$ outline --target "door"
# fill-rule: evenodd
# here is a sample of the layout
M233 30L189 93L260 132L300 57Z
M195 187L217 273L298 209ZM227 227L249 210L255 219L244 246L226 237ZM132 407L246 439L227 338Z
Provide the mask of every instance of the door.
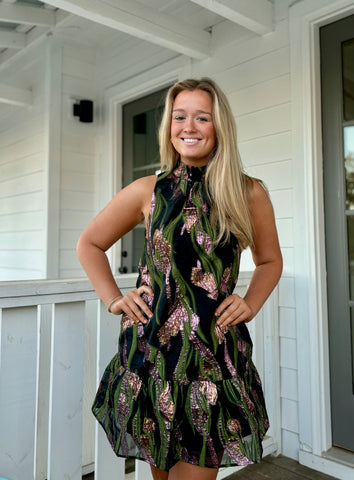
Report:
M323 130L324 180L328 304L329 325L330 370L332 429L333 445L354 451L354 15L321 28L320 35Z
M123 173L122 184L124 186L141 177L158 173L160 168L160 162L158 140L158 130L164 106L164 99L167 92L168 88L164 89L129 103L123 106ZM138 265L144 243L145 233L144 224L139 224L133 230L123 237L121 253L122 257L119 270L120 273L132 273L138 271Z

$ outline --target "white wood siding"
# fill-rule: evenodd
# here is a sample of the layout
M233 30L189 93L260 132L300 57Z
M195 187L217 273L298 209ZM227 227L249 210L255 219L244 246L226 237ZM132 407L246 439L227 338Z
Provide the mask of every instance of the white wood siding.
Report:
M0 105L0 264L0 281L23 279L39 279L45 277L45 137L46 130L45 119L45 82L43 49L35 55L29 57L19 65L14 65L6 74L2 74L2 82L14 86L24 88L33 88L33 107L10 106ZM21 76L17 73L21 67Z
M97 105L95 86L95 51L66 45L63 50L62 85L61 161L60 204L59 265L59 278L73 278L83 276L83 271L77 259L75 248L80 233L93 217L95 212L96 185L95 180L96 136L99 119L99 113L97 109L94 110L94 123L80 123L78 118L72 116L72 106L75 100L89 99L94 101L94 109Z

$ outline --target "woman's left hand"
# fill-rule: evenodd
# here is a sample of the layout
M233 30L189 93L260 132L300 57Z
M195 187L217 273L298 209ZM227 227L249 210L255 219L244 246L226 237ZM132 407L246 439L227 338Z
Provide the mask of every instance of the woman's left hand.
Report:
M227 331L228 327L234 326L243 321L250 321L253 317L253 313L251 308L243 298L236 294L232 294L223 300L223 302L216 308L215 315L218 317L217 324L221 329L223 331Z

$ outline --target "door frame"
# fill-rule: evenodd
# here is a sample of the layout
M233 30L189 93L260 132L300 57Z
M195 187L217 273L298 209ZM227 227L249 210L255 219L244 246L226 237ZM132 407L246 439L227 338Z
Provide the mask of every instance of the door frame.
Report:
M179 56L161 65L105 90L103 101L103 115L101 119L102 134L101 139L101 146L102 158L98 159L98 166L104 173L99 176L99 182L97 186L98 196L98 210L104 207L110 200L122 187L122 161L123 141L122 134L123 104L130 102L140 97L157 91L173 83L183 77L187 70L183 56ZM120 266L121 258L121 242L117 242L113 247L106 252L113 272L117 272ZM136 273L123 275L126 277L130 275L137 277Z
M294 215L294 251L296 260L295 277L298 380L299 402L299 461L303 464L345 480L352 471L352 466L339 463L323 454L332 447L329 369L327 295L325 247L324 203L322 167L323 159L322 153L321 90L319 28L354 13L353 0L313 0L309 2L295 2L289 9L292 99L292 129L294 176L294 203L296 207Z

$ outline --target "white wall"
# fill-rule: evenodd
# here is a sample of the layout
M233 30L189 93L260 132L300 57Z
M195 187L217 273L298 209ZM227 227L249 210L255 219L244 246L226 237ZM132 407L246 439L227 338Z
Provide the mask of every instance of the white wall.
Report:
M96 165L96 144L97 126L99 122L95 84L95 77L96 67L95 63L96 55L94 50L64 44L63 52L62 73L62 102L61 138L60 201L59 252L59 278L72 278L79 277L84 275L75 251L77 239L84 228L94 216L95 212L96 185L95 181ZM72 104L75 99L89 99L94 101L94 123L80 123L77 117L72 116Z
M44 278L45 274L45 140L46 133L45 116L45 63L42 49L30 57L22 58L20 64L15 64L6 73L0 72L1 82L17 87L33 89L33 107L8 106L0 103L0 259L0 280L35 279ZM21 75L17 74L21 68Z

